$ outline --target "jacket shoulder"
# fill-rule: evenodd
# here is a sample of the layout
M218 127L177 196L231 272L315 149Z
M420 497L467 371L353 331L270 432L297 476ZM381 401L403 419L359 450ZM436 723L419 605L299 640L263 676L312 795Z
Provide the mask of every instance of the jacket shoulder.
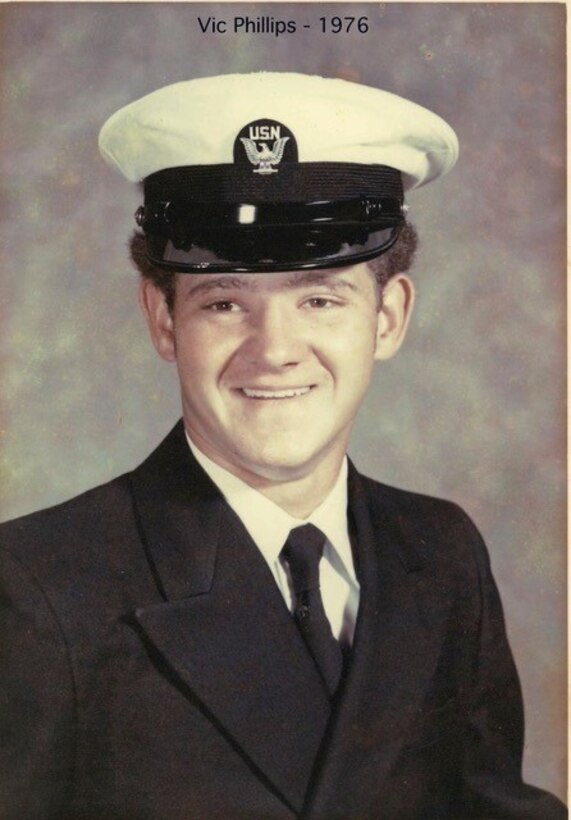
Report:
M47 594L51 589L56 598L81 588L88 590L95 582L106 586L125 574L125 568L131 564L140 564L143 559L128 473L55 506L0 524L0 563L19 564Z
M51 599L54 604L64 606L69 611L75 611L80 604L97 606L97 596L127 608L135 598L139 604L157 595L141 521L141 505L136 503L137 489L144 505L149 496L161 508L168 495L167 476L179 476L185 470L184 457L189 450L184 441L184 431L180 422L167 437L145 461L133 470L60 504L13 520L0 525L0 563L18 564ZM189 483L185 475L182 484Z
M77 536L79 530L86 534L109 530L120 520L131 505L131 496L129 488L129 474L124 474L104 484L86 491L77 496L51 507L34 512L0 524L0 548L8 548L12 551L28 551L33 543L35 549L44 543L49 549L56 541L59 545Z
M472 522L465 511L456 503L450 500L404 489L386 484L366 476L359 477L364 483L372 501L388 507L401 518L405 516L410 521L420 520L423 524L429 521L438 521L454 519L460 519L465 522Z
M426 559L436 559L444 556L447 561L456 560L460 563L467 561L485 566L489 561L486 547L478 529L469 516L459 505L452 501L398 488L364 477L363 482L366 487L371 515L375 526L389 531L398 542L415 545L415 550Z

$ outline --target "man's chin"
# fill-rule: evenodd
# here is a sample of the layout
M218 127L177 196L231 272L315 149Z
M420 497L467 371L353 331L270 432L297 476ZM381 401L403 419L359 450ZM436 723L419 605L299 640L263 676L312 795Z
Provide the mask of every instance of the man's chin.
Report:
M335 454L328 450L323 450L304 448L294 448L286 449L282 447L278 450L271 447L253 452L241 451L231 471L235 472L238 465L243 478L249 483L253 481L265 483L284 483L303 479L315 471L325 460L335 460ZM338 454L340 464L345 450Z
M297 458L290 459L282 457L278 459L274 458L255 456L248 454L241 454L241 457L234 462L231 469L235 472L238 471L244 475L249 474L253 477L257 477L269 481L276 482L296 478L303 477L307 471L305 460L301 460Z

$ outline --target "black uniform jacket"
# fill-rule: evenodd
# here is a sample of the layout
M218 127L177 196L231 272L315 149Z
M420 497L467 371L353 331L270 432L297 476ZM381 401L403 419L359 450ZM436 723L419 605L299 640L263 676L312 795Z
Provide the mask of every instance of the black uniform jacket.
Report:
M269 820L357 818L538 818L564 818L567 812L555 798L521 783L522 711L519 686L484 545L466 515L450 503L389 488L350 471L350 515L361 597L355 640L342 687L333 706L268 568L243 526L192 457L180 423L139 469L61 505L1 526L0 816L6 820L49 818L71 820Z

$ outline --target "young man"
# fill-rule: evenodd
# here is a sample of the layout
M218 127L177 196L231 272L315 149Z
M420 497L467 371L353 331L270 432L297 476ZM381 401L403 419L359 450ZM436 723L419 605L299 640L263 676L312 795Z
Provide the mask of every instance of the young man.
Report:
M102 154L133 181L144 180L145 197L131 251L143 274L139 295L154 345L163 358L177 365L184 419L138 469L67 503L2 527L3 640L0 817L136 820L234 818L563 818L566 811L555 798L520 781L523 723L520 692L485 547L467 517L451 503L396 490L359 475L345 456L351 428L372 376L374 362L394 356L404 339L415 293L406 272L414 249L414 231L405 222L404 192L451 169L458 153L455 135L439 117L391 94L337 80L267 73L190 81L160 90L114 114L101 131Z

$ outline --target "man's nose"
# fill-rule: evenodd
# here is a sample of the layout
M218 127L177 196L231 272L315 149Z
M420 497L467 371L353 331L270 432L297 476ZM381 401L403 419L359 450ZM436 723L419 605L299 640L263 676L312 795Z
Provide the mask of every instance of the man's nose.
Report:
M305 345L299 324L295 312L280 304L269 304L256 311L251 320L248 336L242 349L242 353L251 363L260 364L273 368L281 368L297 364L302 360Z

